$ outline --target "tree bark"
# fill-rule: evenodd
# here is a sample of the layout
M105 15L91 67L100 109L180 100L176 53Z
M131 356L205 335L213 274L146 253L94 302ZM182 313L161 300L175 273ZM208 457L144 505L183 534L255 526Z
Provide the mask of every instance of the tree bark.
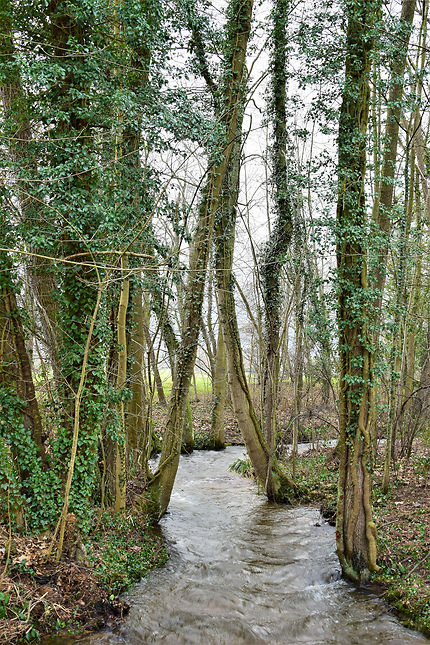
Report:
M225 344L221 326L219 323L215 363L215 370L213 386L212 414L211 433L214 448L220 450L225 448L225 433L224 429L225 419L225 411L227 388L227 369Z
M132 297L132 332L129 344L130 358L130 372L132 396L127 407L127 429L129 461L135 465L142 465L145 469L146 459L144 454L144 447L147 443L144 436L145 426L145 411L146 407L145 396L145 386L143 377L144 359L144 347L145 343L144 328L143 295L141 287L134 289Z
M287 44L286 28L290 4L289 0L276 0L274 4L271 62L271 93L270 104L273 122L272 181L274 188L274 197L276 220L264 250L260 269L264 307L265 340L262 397L263 429L270 455L270 460L273 459L276 446L276 410L278 391L280 366L279 362L280 346L281 270L291 241L293 228L293 211L288 178L286 104L287 62L286 58ZM275 491L268 491L269 496L276 495Z
M217 218L215 244L215 260L219 310L222 331L225 342L231 393L235 415L250 459L258 480L263 487L269 499L275 501L290 501L293 484L278 466L274 452L270 447L265 437L253 405L245 370L236 313L234 294L234 280L232 270L234 248L240 162L240 140L236 145L229 166L223 190L223 197Z
M14 172L19 182L18 201L22 220L32 227L34 231L43 228L43 216L40 203L32 196L33 186L26 180L27 176L36 177L38 171L36 161L31 151L32 133L27 98L23 90L19 68L14 56L13 29L10 1L5 0L0 17L1 40L0 49L3 63L9 62L10 66L9 78L0 87L0 96L4 110L4 125L7 133L9 157L15 167ZM55 379L59 381L57 311L54 295L57 288L55 278L48 270L46 261L39 257L45 249L30 244L29 252L33 253L26 268L32 289L31 295L35 299L40 318L43 336Z
M126 504L126 478L127 474L126 465L126 446L127 438L125 416L125 405L123 400L119 400L118 409L121 435L120 440L116 442L115 463L115 513L124 513ZM129 281L127 278L122 280L120 299L118 308L117 329L118 355L117 390L120 395L126 384L127 376L127 341L126 328L127 312L129 300ZM126 265L126 261L123 259L121 263L123 269Z
M368 299L366 231L367 223L364 180L366 169L366 142L369 108L369 78L373 40L369 33L378 14L378 6L366 0L355 0L348 8L347 47L344 85L340 115L338 144L339 148L337 222L338 319L340 360L339 427L340 469L336 532L337 552L344 575L358 582L367 580L371 571L376 570L376 528L372 518L370 462L370 432L373 420L372 388L373 384L372 356L368 324Z
M402 0L401 20L406 28L406 34L403 38L402 44L396 52L393 63L384 136L384 145L381 174L378 192L375 196L373 212L373 217L381 241L376 250L374 265L373 287L375 291L375 300L373 306L373 342L376 348L379 343L383 293L385 288L387 261L391 230L393 197L394 193L396 164L400 122L404 108L402 104L404 75L407 60L408 48L415 10L416 0ZM386 452L386 462L385 471L389 470L384 477L386 484L389 478L390 461L392 438L392 425L389 425L389 434L387 442L390 453ZM376 414L374 414L370 431L376 443ZM376 399L376 388L372 396Z
M33 440L36 445L43 462L46 463L46 454L43 442L43 427L32 374L31 363L26 347L24 330L11 279L6 276L1 279L0 313L0 385L13 388L21 403L21 414L24 427L29 431ZM10 262L3 262L3 267L10 271L12 267Z

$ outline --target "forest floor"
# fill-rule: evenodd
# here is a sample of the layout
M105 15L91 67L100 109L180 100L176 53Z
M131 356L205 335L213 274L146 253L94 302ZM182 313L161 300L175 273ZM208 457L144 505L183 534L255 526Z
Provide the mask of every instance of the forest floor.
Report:
M401 621L407 626L421 631L430 637L430 443L419 442L414 447L414 452L410 460L398 459L389 492L385 495L381 489L383 453L381 449L374 473L373 503L374 517L378 530L378 563L382 569L372 576L372 585L381 590L383 598L393 607ZM324 516L330 523L335 524L337 489L338 461L329 447L304 453L298 459L297 474L299 479L311 492L315 504L319 505Z
M10 536L3 528L0 532L0 553L6 560L0 579L0 643L31 642L47 635L62 633L82 634L119 621L128 611L128 604L118 598L119 594L152 569L163 565L167 559L167 554L160 539L146 522L138 517L129 515L121 520L107 513L98 518L94 517L94 527L83 541L80 558L71 557L65 541L65 555L58 564L53 557L47 558L50 542L50 535L24 536L17 534Z

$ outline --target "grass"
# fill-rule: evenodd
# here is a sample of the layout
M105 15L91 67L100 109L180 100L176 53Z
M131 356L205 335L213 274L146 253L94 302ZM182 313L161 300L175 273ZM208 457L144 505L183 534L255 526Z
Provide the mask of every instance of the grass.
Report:
M211 378L203 372L196 369L195 374L195 383L197 394L204 396L211 393ZM166 368L161 368L159 371L166 397L170 395L172 385L172 381L170 369ZM190 390L194 394L194 383L192 379ZM158 400L156 389L155 391L154 399Z

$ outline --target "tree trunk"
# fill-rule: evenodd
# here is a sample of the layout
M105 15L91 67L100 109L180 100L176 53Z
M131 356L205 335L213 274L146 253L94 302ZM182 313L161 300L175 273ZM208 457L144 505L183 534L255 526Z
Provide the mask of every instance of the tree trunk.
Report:
M364 0L355 0L348 8L347 48L344 87L340 115L338 144L339 148L337 221L338 313L340 361L339 426L340 434L339 447L341 451L336 535L337 551L344 574L358 582L367 580L370 572L376 569L376 528L372 518L370 462L370 432L373 420L372 386L373 382L372 358L368 325L368 294L366 250L365 244L367 224L364 180L366 169L366 141L369 106L369 78L373 40L369 35L378 13L376 6Z
M396 163L400 121L405 108L402 103L403 93L403 81L407 58L409 41L415 12L416 0L402 0L401 20L407 29L402 41L394 56L388 102L388 106L384 137L384 146L382 162L382 174L379 185L379 189L375 197L373 216L380 237L383 241L376 250L374 265L373 287L375 291L375 300L372 308L374 321L373 342L376 350L379 342L382 306L382 298L385 287L387 261L391 230L391 220L395 181ZM384 478L387 483L389 476L390 460L392 437L390 424L388 441L390 452L386 457L385 470L389 469ZM374 414L370 431L376 443L376 414ZM377 393L375 388L373 395L375 401Z
M291 500L292 483L278 466L274 452L270 447L265 437L254 408L249 388L244 365L234 298L234 280L232 272L240 165L240 140L238 140L231 158L223 189L223 194L217 219L215 245L215 260L219 310L222 331L225 342L231 394L236 419L258 480L263 487L269 499L276 501Z
M294 480L296 472L296 461L298 453L298 439L301 426L300 418L303 393L303 312L299 302L298 304L299 309L296 313L295 351L294 366L294 383L293 438L291 451L292 473ZM300 297L300 293L297 295Z
M144 436L145 429L146 425L145 420L145 411L146 407L145 396L145 385L143 377L145 336L144 335L144 319L143 304L142 300L143 296L142 289L139 287L134 290L132 297L132 313L133 319L132 332L129 345L130 355L130 372L132 396L127 407L127 428L129 460L134 465L139 465L146 468L146 459L144 453L144 447L147 443Z
M120 440L116 442L115 463L115 513L124 513L126 504L126 445L127 438L125 418L125 407L124 400L119 400L118 409L121 427L121 435ZM121 292L118 310L117 328L118 354L117 391L120 395L126 384L127 376L127 341L126 328L127 312L129 300L129 279L123 279L121 286ZM123 269L126 265L126 261L122 259L121 266Z
M154 343L150 333L149 326L149 320L150 314L149 311L147 316L145 316L144 325L144 333L149 357L155 384L157 392L158 400L159 404L166 408L167 404L162 381L159 371L158 367L155 353L154 348Z
M280 280L281 270L291 241L293 228L293 209L288 181L286 103L287 63L286 57L287 45L286 25L290 4L289 0L276 0L274 4L271 62L271 94L270 105L273 121L272 180L274 187L274 197L276 220L264 250L260 269L264 307L265 340L262 396L263 430L269 451L269 461L273 460L276 447L276 410L279 380L280 329L281 287ZM277 497L274 490L268 490L268 495Z
M15 173L20 183L20 189L17 197L20 208L20 214L23 221L32 228L32 232L43 230L43 213L41 213L41 205L32 195L35 186L26 180L28 176L33 178L37 176L37 165L31 150L32 136L30 118L27 99L23 91L19 67L14 57L13 30L10 1L6 0L0 16L1 41L0 48L3 63L10 62L9 78L0 87L0 96L4 109L4 134L7 140L10 159L15 166ZM44 341L57 384L59 380L57 308L54 298L56 284L54 276L48 271L47 262L38 256L43 254L44 248L36 247L33 242L28 250L34 254L26 267L32 289L31 296L35 298L42 328Z
M194 437L193 420L190 399L189 395L188 395L185 407L185 411L183 433L182 446L181 451L186 454L192 454L194 447Z
M227 369L225 345L221 325L219 325L218 331L216 355L215 360L215 372L213 386L211 436L214 448L220 450L225 448L225 435L224 431L225 417L225 411L227 387Z
M79 146L79 154L74 155L74 171L70 178L61 173L50 196L50 207L59 213L57 224L60 228L61 252L65 257L85 257L89 261L84 265L72 265L63 272L60 288L62 305L59 314L62 380L59 394L62 411L61 427L62 441L57 443L58 452L54 455L59 465L69 460L72 451L76 457L75 435L79 433L79 458L86 467L74 470L72 497L87 501L93 492L96 475L99 432L103 417L102 399L106 382L103 367L103 349L100 341L98 320L93 320L93 313L99 309L101 279L90 251L88 241L92 238L100 222L98 210L94 208L97 191L95 142L93 125L87 106L89 87L85 60L75 57L76 44L85 46L88 27L74 5L55 0L50 0L46 13L47 37L50 50L64 73L58 75L61 81L49 88L49 100L56 105L58 116L52 119L49 132L51 151L50 163L55 167L62 169L70 164L71 155L70 148L58 145L58 141L68 140ZM66 204L64 194L68 196Z
M29 432L38 450L43 462L46 463L46 454L43 442L43 428L38 403L36 396L31 367L31 362L26 347L24 330L11 279L6 274L1 278L0 308L0 386L11 387L19 398L23 425ZM8 272L12 272L12 263L6 259L6 255L2 252L3 260L2 265Z

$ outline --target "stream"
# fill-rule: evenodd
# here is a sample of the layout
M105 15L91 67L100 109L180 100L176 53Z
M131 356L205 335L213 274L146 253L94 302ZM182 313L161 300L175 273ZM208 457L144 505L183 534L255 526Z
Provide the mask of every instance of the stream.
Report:
M340 578L340 570L334 548L334 529L323 521L318 510L307 507L289 508L268 503L252 482L228 471L228 466L245 452L243 447L237 445L222 452L197 452L181 459L169 512L161 521L161 528L171 556L166 566L151 573L125 597L131 606L130 614L115 632L103 632L76 640L62 638L48 641L55 644L108 645L155 643L174 645L216 645L291 644L295 643L348 645L429 643L424 636L403 627L378 598L353 586Z

